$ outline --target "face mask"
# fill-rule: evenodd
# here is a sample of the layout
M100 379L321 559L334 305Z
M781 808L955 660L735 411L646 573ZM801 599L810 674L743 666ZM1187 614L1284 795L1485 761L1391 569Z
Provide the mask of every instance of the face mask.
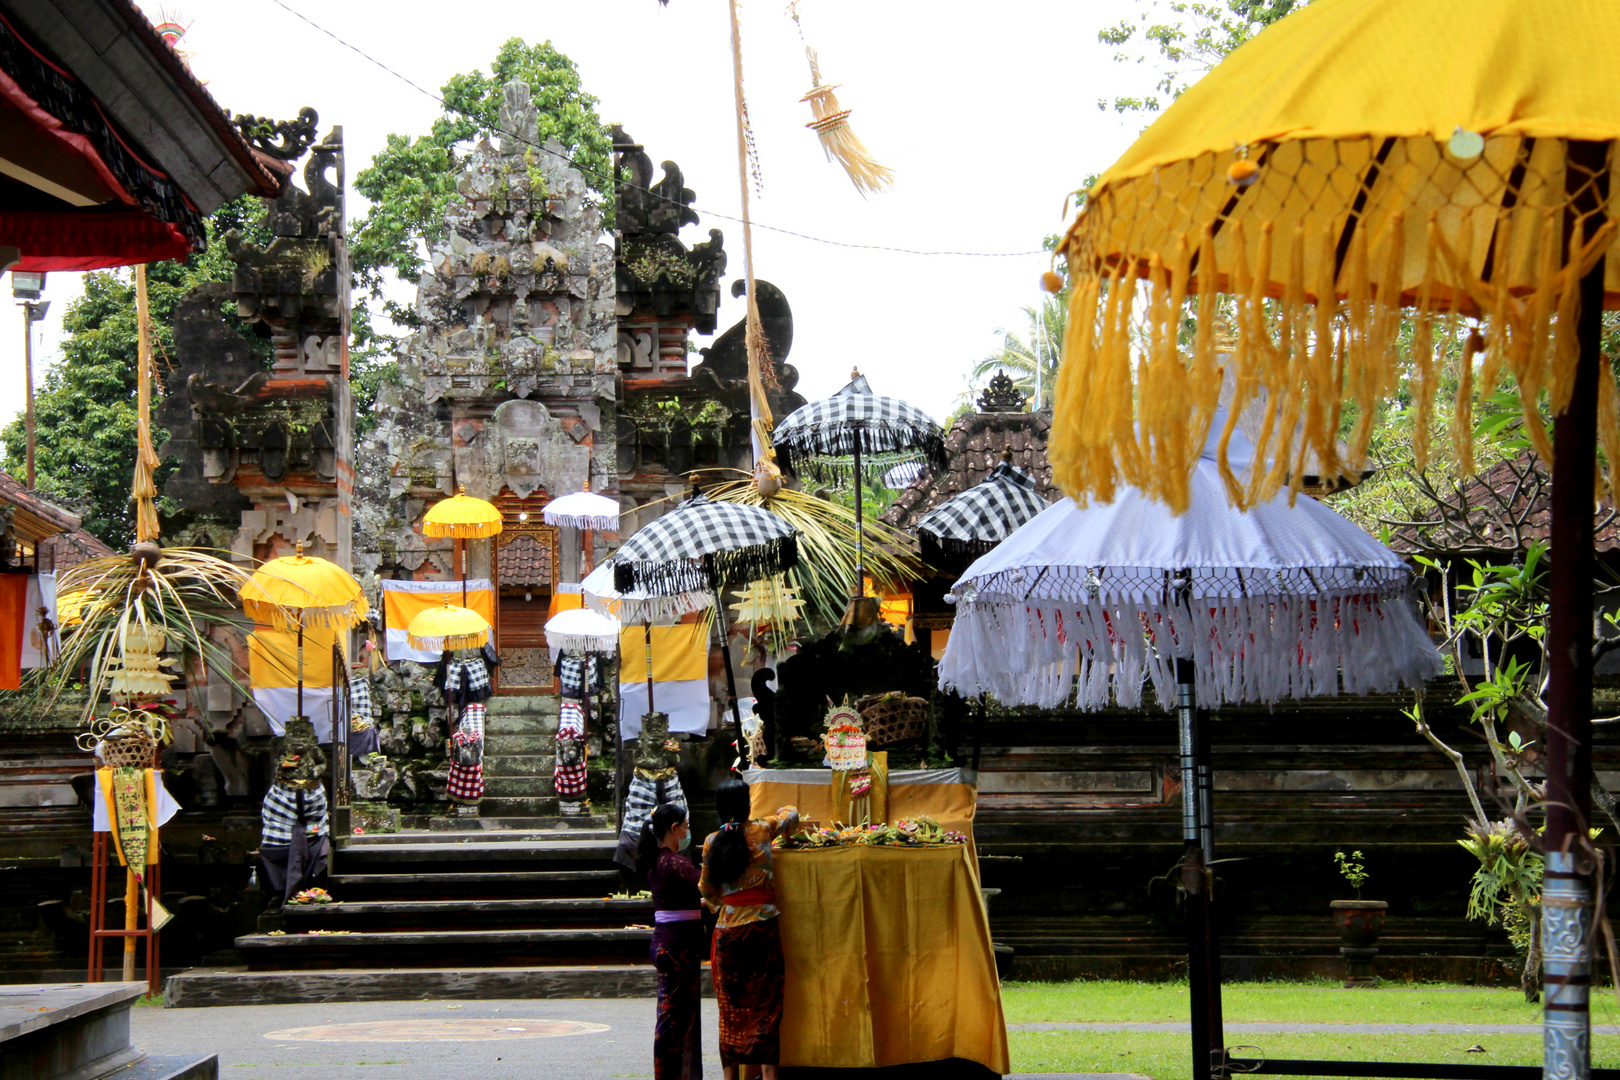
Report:
M685 851L690 846L691 838L689 833L679 838L678 851Z

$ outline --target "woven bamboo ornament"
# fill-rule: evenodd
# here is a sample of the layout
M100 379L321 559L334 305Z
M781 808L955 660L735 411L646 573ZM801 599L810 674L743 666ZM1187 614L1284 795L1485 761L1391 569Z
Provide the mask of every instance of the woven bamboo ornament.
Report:
M1416 465L1425 466L1435 400L1444 385L1456 386L1455 440L1462 469L1472 471L1473 404L1514 384L1525 409L1524 433L1543 460L1553 457L1543 414L1564 412L1573 390L1578 282L1609 250L1616 234L1614 140L1620 137L1620 72L1570 62L1597 35L1620 30L1620 11L1594 1L1549 18L1539 7L1502 0L1447 5L1319 0L1257 36L1188 90L1095 184L1059 250L1068 259L1072 295L1050 452L1057 483L1078 500L1111 500L1121 485L1138 486L1179 511L1188 506L1188 480L1208 435L1224 376L1237 387L1220 440L1219 467L1232 502L1249 507L1305 482L1304 456L1314 453L1325 476L1361 470L1384 403L1404 381L1412 393ZM1225 448L1241 411L1258 397L1266 410L1252 469L1231 469ZM1607 361L1599 389L1599 444L1620 449L1620 419ZM1508 79L1487 49L1435 49L1436 41L1511 41L1525 44ZM1620 307L1620 258L1606 262L1605 307ZM1223 355L1214 331L1223 316L1234 331L1230 356ZM1343 454L1335 441L1345 417L1353 415ZM1389 72L1401 72L1401 92L1390 93Z
M138 697L160 697L168 694L176 676L162 671L162 667L178 667L177 661L162 658L161 654L167 645L167 635L156 627L130 626L125 634L121 655L114 663L109 684L110 692L123 698Z
M850 126L849 119L853 110L842 107L835 92L841 84L825 84L822 79L817 52L806 41L805 48L813 86L800 100L810 104L814 119L805 126L816 132L829 161L837 161L845 170L857 190L863 195L881 192L892 186L894 178L892 170L876 161ZM803 32L796 0L788 6L803 41Z

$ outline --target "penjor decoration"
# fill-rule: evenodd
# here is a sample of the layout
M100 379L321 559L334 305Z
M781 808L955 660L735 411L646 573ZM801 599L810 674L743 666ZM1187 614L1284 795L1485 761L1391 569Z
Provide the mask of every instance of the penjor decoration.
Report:
M815 119L805 126L816 132L829 161L837 161L845 170L855 187L863 196L884 191L892 185L894 178L892 170L876 161L848 123L853 110L842 107L835 93L840 85L823 83L817 52L806 41L805 50L813 86L800 100L810 104ZM796 0L789 4L789 11L803 39L803 30Z

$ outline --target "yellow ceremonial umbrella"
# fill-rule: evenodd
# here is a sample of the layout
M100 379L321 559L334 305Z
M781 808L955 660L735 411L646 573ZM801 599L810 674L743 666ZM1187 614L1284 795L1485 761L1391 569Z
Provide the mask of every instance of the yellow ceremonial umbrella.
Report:
M1546 1074L1575 1077L1589 1065L1590 875L1590 754L1594 451L1601 448L1613 486L1620 477L1620 402L1601 344L1601 310L1620 307L1620 259L1612 259L1615 140L1620 137L1620 65L1593 61L1593 43L1620 40L1620 5L1603 0L1317 0L1254 37L1180 97L1094 185L1062 245L1073 289L1050 448L1055 481L1076 500L1111 500L1121 483L1142 488L1180 512L1188 507L1189 483L1226 380L1236 388L1219 441L1219 466L1231 501L1249 507L1304 481L1304 454L1315 453L1327 475L1362 463L1382 404L1404 377L1415 401L1415 459L1424 465L1433 404L1449 362L1459 377L1455 436L1463 469L1472 469L1472 402L1512 374L1525 412L1524 434L1553 466L1546 751L1548 876L1543 940L1577 943L1562 956L1547 952ZM1227 459L1227 443L1246 404L1264 396L1266 412L1251 470L1239 476ZM1195 1045L1195 1072L1206 1076L1219 1046L1219 1006L1210 1012L1213 1044ZM1335 443L1347 399L1357 411L1346 460ZM1234 344L1216 349L1216 322L1229 322ZM1543 405L1557 418L1552 439L1544 430Z
M466 600L467 560L465 544L466 539L494 537L503 530L502 514L492 503L466 495L464 486L458 485L457 495L440 501L428 510L423 522L423 536L435 538L454 538L461 541L461 576L463 583L463 605Z
M407 629L408 641L411 647L435 651L445 651L480 647L489 641L490 625L480 614L468 608L451 604L447 599L442 605L425 609L411 620Z
M361 587L349 573L327 559L304 556L299 542L295 555L275 558L260 566L238 592L247 615L256 621L282 629L296 629L298 681L297 712L302 715L303 685L303 640L305 626L348 628L364 620L370 609Z

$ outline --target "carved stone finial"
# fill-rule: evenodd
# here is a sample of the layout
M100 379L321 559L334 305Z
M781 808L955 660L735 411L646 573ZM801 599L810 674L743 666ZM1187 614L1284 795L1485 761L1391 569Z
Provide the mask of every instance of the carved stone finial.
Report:
M306 107L300 109L297 120L278 121L249 114L226 114L232 124L252 147L265 155L284 161L293 161L302 156L314 142L317 134L318 114L314 108Z
M990 380L986 388L977 399L978 410L982 412L1022 412L1026 410L1027 399L1004 370L999 370Z
M531 89L527 83L515 80L505 84L502 89L502 98L498 121L501 129L499 141L501 154L516 154L538 143L537 110L532 101Z

